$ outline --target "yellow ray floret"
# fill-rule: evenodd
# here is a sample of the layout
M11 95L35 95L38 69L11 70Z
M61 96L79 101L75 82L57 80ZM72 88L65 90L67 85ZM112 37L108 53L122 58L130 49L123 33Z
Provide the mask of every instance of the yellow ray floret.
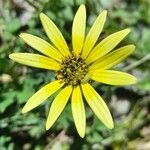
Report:
M82 52L82 58L85 59L88 55L96 42L102 30L106 19L107 12L105 9L97 18L94 23L87 35L85 39L85 40Z
M36 54L26 53L12 53L14 54L10 54L9 57L11 59L21 64L24 64L25 65L34 67L39 68L51 70L59 70L60 68L60 67L59 63L58 63L52 59L48 58L48 57Z
M34 94L27 102L24 107L22 111L22 113L25 113L31 110L39 105L43 102L54 93L61 88L64 84L63 82L62 84L60 80L55 80L57 81L54 81L46 85Z
M102 57L96 61L90 66L89 67L89 71L100 69L109 69L119 63L132 53L134 51L135 47L134 45L128 45L124 46L115 50L112 52Z
M85 35L86 19L86 13L85 6L83 5L81 5L78 10L74 18L72 29L72 41L73 51L75 55L79 55L81 52L83 46Z
M41 13L40 16L41 21L47 35L51 41L58 49L64 56L66 56L70 55L69 49L65 40L63 36L59 30L50 18L45 15L46 14Z
M113 122L112 117L108 108L104 101L99 95L93 88L89 83L85 83L87 84L81 84L82 88L82 91L85 98L87 102L93 111L96 115L108 128L112 129L114 126Z
M109 52L124 38L130 31L130 29L124 29L126 30L122 30L118 32L112 34L103 40L97 45L96 46L89 55L86 61L89 64L93 62L103 56Z
M91 79L92 79L99 82L112 85L119 85L117 86L124 85L135 84L137 81L137 79L133 76L127 73L122 72L118 71L108 70L99 70L101 69L94 71L91 75Z
M26 33L22 33L21 35L20 33L20 37L29 45L33 48L47 56L52 58L60 62L61 62L63 57L61 53L55 48L50 44L44 40L36 36Z
M78 86L74 87L74 88L71 100L71 104L72 112L75 124L75 125L80 136L83 138L85 135L86 121L85 112L82 96L81 91L79 86Z
M52 126L59 116L63 110L67 103L71 94L72 90L72 86L70 85L66 87L61 91L60 92L56 97L52 103L50 109L47 120L46 124L46 128L47 130Z

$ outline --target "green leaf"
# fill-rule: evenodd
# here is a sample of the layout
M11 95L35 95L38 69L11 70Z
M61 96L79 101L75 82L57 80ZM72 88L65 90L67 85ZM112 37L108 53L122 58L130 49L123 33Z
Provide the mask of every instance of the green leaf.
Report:
M8 21L6 24L6 31L9 32L13 33L17 31L21 26L21 23L19 19L17 18L12 19L9 23Z
M18 90L17 96L17 100L19 104L21 104L25 102L29 99L29 97L33 95L34 91L35 91L33 87L35 83L34 79L30 78L27 77L24 81L23 83L23 87L19 92Z
M3 36L4 40L8 41L12 39L13 38L13 34L10 32L6 30L4 33L4 38Z
M6 136L0 136L0 146L1 150L6 150L7 148L6 147L6 143L10 142L11 138L12 137Z
M9 92L2 94L2 98L0 104L0 113L3 113L6 109L6 108L12 104L13 102L14 104L14 98L16 94L16 92L12 91L13 92Z
M137 84L138 89L142 90L143 91L148 91L146 92L150 91L150 75L147 75L144 79Z

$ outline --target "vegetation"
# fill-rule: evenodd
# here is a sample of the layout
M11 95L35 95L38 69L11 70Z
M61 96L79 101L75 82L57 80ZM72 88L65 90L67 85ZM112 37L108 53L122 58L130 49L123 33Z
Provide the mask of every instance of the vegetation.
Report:
M150 99L150 0L144 0L73 0L2 0L0 3L0 150L28 150L32 149L37 150L81 150L105 150L103 149L122 150L146 150L150 149L150 117L149 113ZM48 40L40 22L39 15L40 11L46 13L57 25L67 40L67 42L71 44L71 30L73 18L76 11L80 4L86 4L87 12L87 32L97 15L104 9L108 9L108 16L101 38L103 38L112 33L125 28L131 28L131 32L127 38L121 42L119 46L127 43L136 44L136 51L122 63L117 66L117 69L123 71L130 73L138 78L138 83L135 85L123 87L108 86L103 84L93 84L98 92L102 95L109 107L114 119L115 124L115 128L112 130L107 129L93 114L87 104L86 106L87 126L85 139L81 139L77 134L72 117L70 104L69 102L62 114L52 128L48 131L45 130L45 124L50 104L54 98L49 98L46 102L27 114L21 114L21 110L28 99L32 95L45 84L53 80L55 75L49 71L23 66L12 61L8 57L9 54L13 52L30 52L34 51L17 36L21 33L25 32L33 34Z

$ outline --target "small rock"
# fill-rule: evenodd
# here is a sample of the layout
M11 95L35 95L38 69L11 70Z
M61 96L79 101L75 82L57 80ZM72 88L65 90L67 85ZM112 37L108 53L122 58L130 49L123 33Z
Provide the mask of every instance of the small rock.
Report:
M111 104L110 104L113 110L113 112L114 116L119 117L126 115L129 111L131 105L129 101L125 99L118 100L116 96L113 96L112 99Z
M2 74L0 77L0 82L4 83L8 83L13 81L12 77L10 75L6 74Z

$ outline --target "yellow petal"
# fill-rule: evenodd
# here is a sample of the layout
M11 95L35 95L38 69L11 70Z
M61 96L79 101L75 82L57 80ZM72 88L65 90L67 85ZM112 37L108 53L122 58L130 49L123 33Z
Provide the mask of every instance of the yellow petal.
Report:
M40 17L41 21L47 35L51 41L58 49L64 56L66 56L70 55L69 49L65 40L63 36L59 30L53 22L49 17L42 13L41 12Z
M33 48L42 53L60 62L61 62L62 58L62 56L60 52L50 44L42 39L36 36L26 33L22 33L21 35L20 33L20 37L29 45Z
M84 5L81 5L78 10L74 18L72 30L72 40L73 50L75 55L79 55L81 52L83 46L85 35L86 19L86 10Z
M67 103L71 94L72 90L72 86L71 85L66 87L61 91L60 92L56 97L52 103L51 106L47 120L46 125L46 130L47 130L52 126L59 116L63 110Z
M94 23L87 35L85 39L85 40L82 52L82 58L85 59L88 55L92 49L98 38L102 30L106 19L107 12L105 9L97 18Z
M112 117L108 108L104 101L100 96L89 83L85 83L87 84L83 84L81 85L82 87L83 94L87 102L93 111L96 115L108 128L112 129L114 126L113 122Z
M120 48L119 48L116 50L102 57L93 63L89 68L90 72L91 70L104 69L108 69L119 63L128 56L134 51L135 47L134 45L126 45L128 46L124 46Z
M22 113L25 113L31 110L39 105L43 102L54 93L64 85L65 84L60 82L62 81L58 80L56 81L54 81L46 85L34 94L27 102L24 107L22 111Z
M28 53L13 53L9 55L9 58L21 64L28 65L26 66L31 66L33 67L46 69L51 70L59 70L60 68L59 64L55 61L45 56L40 55L36 54Z
M85 111L82 97L80 87L78 86L76 86L73 91L71 102L71 104L72 112L75 123L76 128L81 138L82 136L82 139L85 135L86 122Z
M118 71L108 70L95 70L97 71L93 71L91 75L91 79L92 79L99 82L112 85L124 85L135 84L137 81L137 79L133 76L127 73L122 72Z
M95 61L109 52L125 37L130 31L130 29L126 29L122 30L118 32L112 34L103 40L92 50L87 59L86 62L89 64Z

